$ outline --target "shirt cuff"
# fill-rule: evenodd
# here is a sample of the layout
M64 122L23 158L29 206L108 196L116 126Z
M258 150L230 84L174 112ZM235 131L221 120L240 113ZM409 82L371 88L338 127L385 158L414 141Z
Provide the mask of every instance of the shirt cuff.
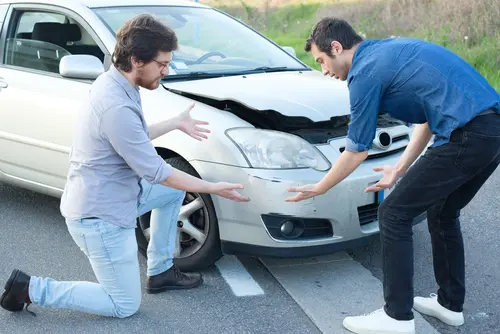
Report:
M346 138L346 145L345 150L352 152L363 152L369 150L371 147L371 145L365 145L360 143L356 143L352 140L350 138Z
M161 161L159 168L156 173L154 178L151 178L147 176L144 176L144 180L145 179L151 184L158 184L162 182L168 178L171 174L173 168L168 164L160 157L158 157Z

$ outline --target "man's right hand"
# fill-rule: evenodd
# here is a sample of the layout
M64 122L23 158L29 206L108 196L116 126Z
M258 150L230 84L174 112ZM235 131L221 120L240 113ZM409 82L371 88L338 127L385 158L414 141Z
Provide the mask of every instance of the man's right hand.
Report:
M241 202L248 202L249 198L241 195L234 189L243 189L243 186L240 184L236 184L223 182L212 183L211 187L210 192L217 195L234 201Z

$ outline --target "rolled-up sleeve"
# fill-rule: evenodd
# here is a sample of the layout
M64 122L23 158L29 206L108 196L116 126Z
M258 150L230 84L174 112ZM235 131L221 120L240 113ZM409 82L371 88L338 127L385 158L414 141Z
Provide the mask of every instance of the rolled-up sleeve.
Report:
M165 180L170 176L172 169L158 154L144 129L140 118L134 110L127 106L115 106L105 111L101 118L100 131L101 135L108 140L115 150L137 174L151 184L157 184Z
M375 136L379 111L380 102L383 92L383 85L378 79L370 76L356 75L349 84L351 111L351 115L346 142L346 150L353 152L362 152L370 149Z

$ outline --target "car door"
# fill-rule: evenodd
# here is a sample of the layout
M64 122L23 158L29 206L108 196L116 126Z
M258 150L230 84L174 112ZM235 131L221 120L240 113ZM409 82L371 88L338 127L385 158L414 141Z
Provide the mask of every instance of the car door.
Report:
M12 5L6 19L1 39L3 52L0 67L0 76L5 87L0 92L0 170L5 174L16 179L39 184L53 191L61 191L64 187L67 172L69 165L69 155L76 112L89 91L91 81L78 80L63 78L59 73L59 62L64 55L75 54L87 54L96 55L104 62L108 55L99 39L81 17L70 11L48 6L26 5Z
M0 36L2 36L3 24L5 18L9 7L9 5L5 4L0 4ZM7 85L4 79L0 76L0 93L2 89L7 88ZM1 155L0 157L0 174L2 173L1 162L2 162ZM0 106L0 116L1 114L1 108ZM1 140L0 142L0 148L1 146ZM0 45L0 50L2 49ZM0 134L0 139L1 137L1 132Z

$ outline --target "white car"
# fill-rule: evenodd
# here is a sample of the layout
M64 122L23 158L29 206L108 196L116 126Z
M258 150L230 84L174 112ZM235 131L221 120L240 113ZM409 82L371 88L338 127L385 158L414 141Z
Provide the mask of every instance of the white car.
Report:
M243 23L217 10L195 2L146 0L0 0L0 181L56 197L61 196L66 181L75 115L95 78L109 68L115 43L115 33L127 20L140 13L152 13L177 31L180 48L175 53L169 74L155 91L140 90L146 119L150 123L176 116L194 101L193 116L210 122L211 136L201 143L176 130L153 141L159 154L174 167L207 180L241 183L246 188L241 192L252 200L246 204L204 194L187 194L179 218L179 253L175 261L185 270L195 270L211 265L223 254L290 257L325 254L361 244L378 232L377 207L385 194L364 193L364 189L382 177L372 167L394 163L408 144L412 129L405 124L380 114L378 132L368 158L352 175L321 197L298 203L285 203L289 187L320 181L344 149L350 108L348 90L345 83L326 77L299 61L291 48L280 47ZM143 253L148 239L149 215L138 217L137 237Z

